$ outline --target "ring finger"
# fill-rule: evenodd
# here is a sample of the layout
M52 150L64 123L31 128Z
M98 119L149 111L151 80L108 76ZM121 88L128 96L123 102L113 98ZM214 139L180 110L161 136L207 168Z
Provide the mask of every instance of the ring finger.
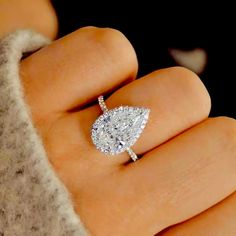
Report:
M133 82L118 90L106 100L107 107L110 109L121 105L138 106L150 108L150 116L146 127L143 133L137 142L133 147L134 151L138 154L142 154L157 146L201 121L208 116L210 108L210 98L205 88L199 79L195 74L184 68L174 67L157 71L148 75L141 79ZM88 151L83 153L86 157L88 152L92 152L98 156L99 162L123 163L129 160L129 156L125 153L115 156L110 160L104 159L104 154L97 151L91 142L90 131L92 124L101 112L100 108L97 104L84 110L75 113L68 119L75 120L69 123L75 128L79 126L79 131L74 139L78 140L79 146Z

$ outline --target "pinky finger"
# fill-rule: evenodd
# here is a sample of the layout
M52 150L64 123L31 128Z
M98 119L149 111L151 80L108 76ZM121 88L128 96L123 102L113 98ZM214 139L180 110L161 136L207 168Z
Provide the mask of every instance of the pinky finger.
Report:
M157 236L190 236L188 235L195 236L220 236L224 235L231 236L236 236L236 226L235 222L236 216L236 192L223 201L199 215L183 223L169 229L164 232L158 234Z

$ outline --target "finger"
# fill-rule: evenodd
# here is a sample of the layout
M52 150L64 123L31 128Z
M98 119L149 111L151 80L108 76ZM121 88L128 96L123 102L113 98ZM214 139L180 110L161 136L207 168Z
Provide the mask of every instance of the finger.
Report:
M35 30L52 39L56 37L58 26L57 18L54 10L49 0L33 0L35 1L27 0L20 0L22 1L14 0L0 0L0 38L5 35L18 29L26 28L30 28Z
M131 188L129 197L134 199L134 204L140 209L142 209L142 213L137 215L134 224L143 219L143 224L151 230L146 235L152 235L167 227L188 219L204 211L233 193L236 189L236 174L235 170L236 162L235 154L236 148L236 124L235 120L227 118L218 118L205 121L159 147L149 152L141 159L135 163L128 165L123 173L124 181L129 181Z
M210 108L210 98L205 88L202 83L196 75L187 69L178 67L174 67L157 71L131 83L115 92L115 93L105 101L109 109L122 105L137 106L150 108L150 116L147 124L142 134L137 142L132 148L138 154L142 154L157 146L201 121L208 116ZM94 152L98 156L99 161L106 162L113 164L123 163L130 160L129 156L125 153L118 155L112 157L112 161L104 158L104 154L96 150L91 140L91 136L90 132L92 124L101 113L101 110L98 105L94 106L74 114L70 119L75 121L69 123L73 126L71 134L78 141L77 145L91 153L90 155L84 154L86 156L94 156ZM79 126L80 123L84 125ZM80 130L78 131L78 126ZM74 134L76 129L76 134Z
M85 104L90 102L100 94L108 92L121 84L131 80L136 76L137 68L137 61L135 53L132 47L128 41L119 31L111 29L101 29L93 27L85 27L63 38L56 41L50 45L35 53L23 61L21 66L23 85L24 83L26 97L32 109L33 115L39 119L48 115L48 113L57 112L62 112Z
M164 236L190 236L188 235L195 236L221 236L225 235L230 236L236 236L236 226L235 222L236 216L236 192L215 206L195 217L183 223L173 227L166 231L157 235Z

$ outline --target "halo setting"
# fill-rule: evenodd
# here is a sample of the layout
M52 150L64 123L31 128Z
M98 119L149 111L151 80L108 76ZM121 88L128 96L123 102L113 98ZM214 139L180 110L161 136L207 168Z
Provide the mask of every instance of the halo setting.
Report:
M113 155L121 153L127 151L131 156L133 151L129 148L137 141L146 125L149 115L150 109L139 107L121 106L116 108L109 110L105 107L101 107L104 112L102 115L97 118L92 127L91 135L93 143L94 143L97 149L104 153ZM131 159L137 159L136 155L133 153L135 156ZM105 106L104 100L102 99L103 106Z

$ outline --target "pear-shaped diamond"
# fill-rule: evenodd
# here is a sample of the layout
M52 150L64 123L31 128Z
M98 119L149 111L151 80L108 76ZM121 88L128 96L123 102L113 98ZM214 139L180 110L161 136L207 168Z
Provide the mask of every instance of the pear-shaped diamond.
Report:
M121 106L114 109L110 110L99 117L98 118L93 125L92 130L92 140L98 150L108 154L116 154L124 152L128 148L132 146L136 142L143 130L147 122L149 115L150 109L144 108L124 106Z

